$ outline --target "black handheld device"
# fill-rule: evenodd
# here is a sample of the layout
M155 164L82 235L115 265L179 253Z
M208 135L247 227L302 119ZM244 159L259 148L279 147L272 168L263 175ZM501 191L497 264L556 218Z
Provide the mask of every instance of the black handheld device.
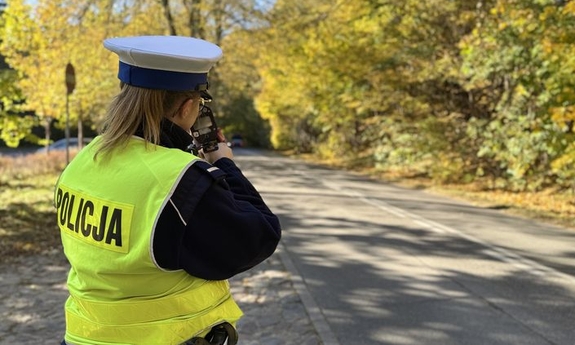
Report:
M197 119L191 129L193 137L199 145L199 148L206 152L212 152L218 150L218 141L217 136L218 128L214 118L213 112L209 107L204 105L201 110Z

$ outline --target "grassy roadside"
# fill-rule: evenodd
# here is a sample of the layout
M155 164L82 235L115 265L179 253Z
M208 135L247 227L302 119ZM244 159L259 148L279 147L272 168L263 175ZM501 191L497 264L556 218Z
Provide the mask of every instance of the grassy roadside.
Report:
M479 207L496 209L508 214L556 225L575 231L575 196L571 193L559 193L552 189L545 190L538 192L514 192L495 190L487 190L480 185L474 184L437 184L432 181L419 178L405 177L399 177L389 174L378 173L372 175L381 180L392 181L397 184L410 187L424 188L434 193L447 196L468 202Z
M10 157L0 156L0 262L9 262L16 257L29 254L36 254L48 251L60 250L61 246L58 228L56 222L56 214L52 204L53 189L59 174L65 165L65 153L55 152L48 155L42 153L16 157Z
M489 189L479 183L471 184L441 184L419 176L415 177L406 173L394 172L384 172L373 169L358 168L352 169L340 162L318 160L316 156L298 154L297 158L314 164L318 164L333 168L344 169L377 180L394 184L413 189L418 189L468 202L479 207L496 209L511 215L518 216L559 226L575 232L575 194L571 192L559 192L554 189L550 189L537 192L513 192ZM282 152L286 156L297 156L289 152Z

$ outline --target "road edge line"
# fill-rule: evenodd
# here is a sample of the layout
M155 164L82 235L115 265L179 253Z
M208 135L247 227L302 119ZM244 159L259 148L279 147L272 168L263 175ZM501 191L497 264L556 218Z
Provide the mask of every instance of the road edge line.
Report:
M323 345L340 345L340 344L320 309L316 303L308 289L306 283L293 263L285 246L282 241L280 241L278 254L284 266L290 274L290 279L294 288L299 296L306 311Z

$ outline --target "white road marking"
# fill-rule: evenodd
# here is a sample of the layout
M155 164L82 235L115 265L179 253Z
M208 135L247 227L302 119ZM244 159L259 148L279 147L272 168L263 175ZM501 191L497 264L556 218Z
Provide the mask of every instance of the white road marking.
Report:
M536 276L550 278L555 277L567 280L571 283L575 283L575 277L546 266L540 264L532 260L525 258L510 251L493 245L485 241L456 229L425 218L382 201L371 199L358 192L341 188L340 186L325 182L321 182L328 188L337 191L343 194L357 199L365 203L373 206L381 210L401 218L408 218L416 224L429 231L440 234L451 234L465 239L469 241L480 245L486 248L483 253L495 259L512 265L512 266Z

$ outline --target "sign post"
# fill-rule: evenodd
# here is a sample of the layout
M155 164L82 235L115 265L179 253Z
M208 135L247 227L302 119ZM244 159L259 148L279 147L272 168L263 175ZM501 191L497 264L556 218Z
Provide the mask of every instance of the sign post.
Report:
M65 76L65 81L67 90L66 99L66 126L65 130L66 140L66 163L69 164L69 147L70 139L69 116L69 96L74 92L76 82L75 77L75 71L73 66L70 62L66 65Z

